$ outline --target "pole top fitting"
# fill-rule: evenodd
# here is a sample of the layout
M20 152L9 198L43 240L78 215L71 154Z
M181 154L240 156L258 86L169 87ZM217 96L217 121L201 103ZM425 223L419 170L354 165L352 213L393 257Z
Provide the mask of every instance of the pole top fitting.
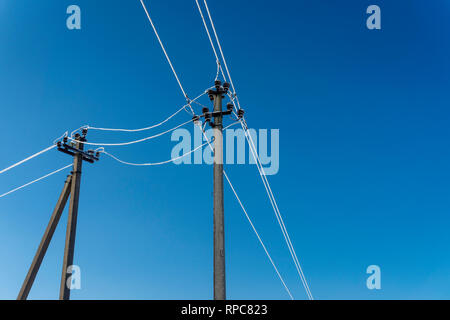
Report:
M199 125L200 121L200 116L196 115L195 114L192 118L192 122L193 121L195 125Z
M223 86L225 93L227 93L230 87L230 83L226 82L224 82Z

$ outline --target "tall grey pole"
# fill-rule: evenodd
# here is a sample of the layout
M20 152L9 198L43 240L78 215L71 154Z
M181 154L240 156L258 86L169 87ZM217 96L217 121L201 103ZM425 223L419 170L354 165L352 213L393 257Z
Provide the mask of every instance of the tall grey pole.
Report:
M42 262L52 238L70 194L71 185L72 177L69 175L66 180L63 189L56 205L52 214L48 225L45 231L36 253L20 291L18 295L17 300L26 300L33 284Z
M66 239L64 255L62 275L60 289L60 293L59 300L70 300L70 288L66 281L69 279L68 268L73 265L73 261L75 242L77 219L79 198L82 166L83 158L81 153L76 153L74 156L71 190L71 195L69 207L68 224L67 223ZM77 147L81 152L83 149L83 142L77 142ZM78 136L78 141L85 139Z
M224 211L223 178L223 151L222 116L220 112L222 112L222 91L218 88L214 96L214 112L219 112L219 114L214 119L214 174L214 206L213 211L214 227L214 300L226 300L225 268L225 252L224 229Z

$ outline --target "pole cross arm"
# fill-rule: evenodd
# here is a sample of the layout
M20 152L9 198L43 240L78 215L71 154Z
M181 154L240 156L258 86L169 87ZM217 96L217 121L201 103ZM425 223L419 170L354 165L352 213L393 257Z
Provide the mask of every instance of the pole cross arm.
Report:
M94 150L88 150L87 152L74 147L64 142L59 141L57 144L57 149L62 152L70 155L73 156L77 154L81 154L82 155L82 159L90 163L94 163L94 162L99 160L99 153L94 154Z

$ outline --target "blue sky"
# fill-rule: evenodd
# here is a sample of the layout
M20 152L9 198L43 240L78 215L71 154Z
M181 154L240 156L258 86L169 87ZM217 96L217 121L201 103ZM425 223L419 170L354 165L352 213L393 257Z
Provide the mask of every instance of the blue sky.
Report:
M315 299L449 299L450 274L449 235L450 218L449 121L450 22L448 1L246 1L208 2L250 127L280 129L280 172L269 179ZM133 128L154 124L178 109L184 102L139 1L0 1L0 88L2 152L0 169L46 147L62 133L84 125ZM212 167L207 165L176 165L142 168L124 166L104 156L97 164L84 166L74 262L82 268L82 289L71 293L74 299L212 299ZM0 199L0 299L15 299L64 182L64 172ZM194 1L145 1L187 92L193 97L212 84L216 71L214 58ZM229 299L288 299L286 294L229 188L225 186L227 293ZM254 165L229 165L227 171L296 300L306 298ZM58 297L67 211L61 220L29 297L33 299L54 299ZM71 162L71 158L54 150L0 176L0 194ZM122 158L135 163L168 160L173 144L169 135L134 146L108 149ZM82 30L71 31L66 28L66 8L73 3L82 7ZM373 3L381 6L382 30L367 30L365 9ZM373 264L381 266L382 290L367 290L365 268ZM126 141L146 136L141 134L91 132L89 140ZM182 113L171 124L176 125L190 118Z

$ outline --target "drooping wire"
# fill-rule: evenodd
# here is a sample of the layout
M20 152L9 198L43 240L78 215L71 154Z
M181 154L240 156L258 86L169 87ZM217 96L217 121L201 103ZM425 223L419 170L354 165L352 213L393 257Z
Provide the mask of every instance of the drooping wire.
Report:
M192 114L194 114L194 111L191 106L189 101L190 101L184 89L176 72L171 61L163 44L154 24L144 3L143 0L140 0L142 6L146 14L155 34L163 51L168 62L176 79L181 90L185 98L188 102L188 106L190 107Z
M283 278L279 272L276 266L267 249L262 240L253 223L241 201L232 183L224 169L223 173L234 194L244 213L251 226L257 237L267 256L278 276L288 294L292 300L294 299ZM205 131L205 126L203 126L202 131L203 135L209 146L212 152L214 152L214 148L211 144L211 142L208 138ZM229 127L228 125L224 130ZM235 123L231 124L234 125Z
M240 123L239 119L238 121L233 122L222 129L222 131L224 131L229 128L239 123Z
M86 145L103 146L120 146L129 145L142 142L145 141L156 138L163 135L175 130L187 124L188 123L192 122L192 120L189 120L185 122L163 132L147 137L137 140L127 142L119 143L110 143L84 142L82 143ZM77 141L71 137L67 138L72 141Z
M167 122L183 110L187 106L182 106L182 107L170 116L161 122L157 124L150 126L142 128L134 129L129 129L113 128L109 128L93 127L88 125L85 127L89 130L109 131L122 132L139 132L149 130L160 126Z
M95 151L100 150L100 152L105 154L109 156L115 160L123 164L134 166L153 166L166 164L172 162L173 162L193 153L207 144L209 143L205 141L205 143L197 147L190 151L185 153L182 155L165 161L152 163L133 163L124 161L113 155L105 151L104 148L99 148ZM236 121L223 128L222 130L225 130L237 124L240 121Z
M188 107L188 104L185 104L179 109L174 113L164 120L154 125L142 128L133 129L111 128L94 127L89 125L85 125L71 132L70 138L71 137L73 138L75 132L85 128L89 130L109 131L120 132L139 132L149 130L160 126L166 123L174 117L183 110L186 110L186 107ZM205 91L192 100L190 100L190 102L199 103L196 101L207 93L207 89ZM64 136L67 136L67 131L66 134L59 138L55 140L55 142Z
M109 153L105 151L101 151L101 153L103 153L109 156L115 160L123 164L133 166L154 166L166 164L172 162L173 162L193 153L194 152L206 145L208 143L205 143L183 154L182 155L165 161L152 163L133 163L124 161Z
M4 169L0 171L0 174L4 174L3 173L8 171L13 168L26 162L42 154L51 150L56 147L56 145L52 145L48 147L26 158Z
M12 193L17 191L28 186L46 178L59 172L72 166L72 164L70 164L66 166L56 170L39 178L25 184L21 186L7 192L1 195L0 194L0 198L1 198Z

